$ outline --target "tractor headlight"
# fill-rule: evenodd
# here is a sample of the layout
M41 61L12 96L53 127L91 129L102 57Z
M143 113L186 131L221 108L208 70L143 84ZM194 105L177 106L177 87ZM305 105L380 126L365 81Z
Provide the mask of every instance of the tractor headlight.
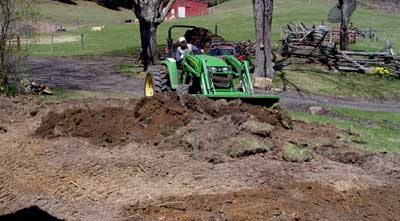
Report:
M217 72L217 68L215 67L209 67L208 70L209 72L213 73Z
M226 73L226 71L227 73L229 69L227 67L223 67L225 68L222 68L222 72Z

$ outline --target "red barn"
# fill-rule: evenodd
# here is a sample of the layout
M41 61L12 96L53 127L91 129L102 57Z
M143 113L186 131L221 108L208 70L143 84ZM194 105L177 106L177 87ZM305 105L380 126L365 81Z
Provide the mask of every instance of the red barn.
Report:
M180 18L208 15L208 4L207 2L203 2L199 0L176 0L168 14L167 19Z

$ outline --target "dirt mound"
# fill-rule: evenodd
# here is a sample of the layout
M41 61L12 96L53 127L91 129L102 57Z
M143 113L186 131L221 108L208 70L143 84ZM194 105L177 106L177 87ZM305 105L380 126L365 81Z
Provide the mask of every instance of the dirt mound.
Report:
M173 93L168 94L163 94L148 98L146 97L142 99L137 103L134 111L134 115L136 123L134 129L137 138L143 141L152 139L159 135L162 137L167 136L173 133L177 128L186 124L192 119L196 113L188 108L181 104L179 96Z
M160 144L158 148L167 149L180 149L188 153L195 159L212 163L222 163L233 159L261 153L266 153L273 149L274 145L270 136L271 132L275 127L270 124L261 122L254 117L246 113L223 116L219 118L205 119L197 119L193 120L185 126L180 128L172 135L163 140Z
M186 152L195 159L212 163L221 163L256 154L272 152L275 157L293 162L305 162L313 159L316 154L340 163L361 164L365 161L367 154L354 150L352 140L349 135L332 126L324 126L302 122L294 122L287 113L279 107L269 108L247 104L236 100L229 102L222 100L215 101L207 98L187 95L180 97L173 93L167 93L148 98L144 98L132 106L127 105L114 107L94 106L87 108L71 108L59 113L51 111L42 119L42 123L34 134L40 137L50 138L62 136L87 137L92 144L104 146L113 146L131 141L140 142L149 142L161 149L178 150Z
M35 135L49 138L63 136L83 137L88 138L93 143L97 145L115 145L123 143L130 140L134 140L140 142L155 140L156 143L173 134L179 128L186 125L194 119L199 119L204 122L213 124L213 122L208 122L209 119L216 119L226 116L235 115L237 119L245 120L252 114L261 122L266 122L274 126L291 128L291 119L286 113L278 108L270 109L246 104L236 101L232 102L220 101L215 101L205 98L190 96L189 95L182 98L173 93L169 93L141 99L134 108L124 107L80 108L76 108L68 109L60 113L50 112L42 119L42 123L36 131ZM225 128L218 127L222 130Z
M36 131L35 135L50 138L60 136L69 136L89 138L92 143L97 144L118 144L127 140L132 134L131 132L134 127L135 120L133 111L130 111L122 108L108 107L109 108L95 109L74 108L63 111L62 113L50 112L42 119L42 123Z
M286 111L284 111L278 106L272 108L268 108L260 106L244 103L239 100L235 100L228 102L225 100L219 100L215 101L202 97L198 98L191 96L186 96L182 98L184 105L191 109L198 111L203 112L209 115L214 118L218 118L223 116L243 114L248 114L254 116L257 120L261 122L270 124L274 126L283 127L287 129L291 129L293 125L292 124L292 120Z
M141 141L151 140L159 134L166 135L170 134L175 128L184 124L193 114L180 104L177 96L160 96L153 98L143 98L134 108L124 107L79 108L72 108L59 113L51 111L43 119L40 126L34 134L40 137L52 138L60 136L68 136L89 138L92 144L107 146L111 146L120 144L130 140Z
M125 213L132 220L389 220L400 216L400 204L397 202L400 196L398 187L387 187L384 189L376 189L360 190L356 192L339 192L333 188L314 183L290 183L277 185L270 188L232 192L224 194L206 195L198 195L183 197L173 197L165 198L147 205L143 205L138 204L127 207Z

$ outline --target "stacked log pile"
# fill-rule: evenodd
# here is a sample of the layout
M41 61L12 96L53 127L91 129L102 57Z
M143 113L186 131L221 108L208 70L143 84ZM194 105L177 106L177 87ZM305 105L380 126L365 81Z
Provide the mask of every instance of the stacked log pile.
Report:
M207 51L213 44L225 42L224 38L213 33L209 30L204 28L195 28L190 30L186 31L185 36L186 40L190 43L194 45Z
M294 57L316 59L327 66L331 69L335 69L339 71L344 71L364 73L372 72L376 67L384 68L390 71L391 74L400 78L400 63L399 58L395 55L394 51L390 45L378 52L354 51L341 51L337 49L335 41L332 41L330 29L325 26L307 26L302 23L298 25L290 24L282 31L282 45L281 54L285 57Z
M250 57L255 57L256 51L256 44L252 42L248 41L245 41L237 43L238 47L239 47L242 54L245 54Z
M195 28L190 30L186 31L185 36L188 42L204 50L206 53L213 48L213 46L230 44L234 46L239 48L241 52L241 54L245 54L249 56L255 56L255 43L249 41L237 42L226 42L224 38L220 36L215 34L209 30L204 28Z

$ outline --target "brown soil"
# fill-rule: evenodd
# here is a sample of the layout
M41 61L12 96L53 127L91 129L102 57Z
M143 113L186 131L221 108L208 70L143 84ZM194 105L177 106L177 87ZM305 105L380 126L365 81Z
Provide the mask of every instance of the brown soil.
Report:
M133 112L125 109L112 107L111 108L107 108L96 110L78 108L72 109L68 109L60 113L51 112L43 118L41 126L36 131L35 135L51 138L53 137L67 135L78 137L84 137L89 138L94 144L113 144L115 145L126 141L131 135L130 131L131 131L134 125L134 116Z
M0 98L0 127L4 128L0 135L0 219L29 211L32 207L50 217L69 220L209 220L389 220L394 217L399 217L399 194L400 155L389 153L370 153L363 151L357 134L330 126L291 120L285 111L278 108L271 109L248 105L238 102L215 101L187 96L180 98L173 93L139 100L86 99L57 102L45 102L32 97ZM283 160L283 153L288 145L293 145L311 152L313 156L308 162L294 163Z
M218 118L235 114L244 115L236 117L244 119L248 118L249 114L255 116L259 121L268 123L274 126L282 126L291 127L291 119L286 113L277 108L273 110L236 102L227 103L219 103L208 99L189 96L181 98L174 93L158 95L152 98L143 98L133 107L105 107L100 109L80 108L73 108L65 110L61 113L51 112L43 118L41 126L36 130L35 135L45 138L50 138L64 136L84 137L89 139L93 144L104 145L117 145L130 140L141 141L149 141L158 137L162 138L171 135L178 128L185 125L193 119L197 119Z
M340 192L332 187L323 186L317 183L303 182L305 183L285 183L268 188L247 190L239 191L225 194L205 195L200 195L181 197L170 197L164 198L146 205L138 204L127 207L126 212L130 220L250 220L364 220L393 220L400 216L400 195L398 187L387 187L384 191L374 188L366 190L359 190L352 192L344 191ZM382 207L382 205L387 205L387 207Z

